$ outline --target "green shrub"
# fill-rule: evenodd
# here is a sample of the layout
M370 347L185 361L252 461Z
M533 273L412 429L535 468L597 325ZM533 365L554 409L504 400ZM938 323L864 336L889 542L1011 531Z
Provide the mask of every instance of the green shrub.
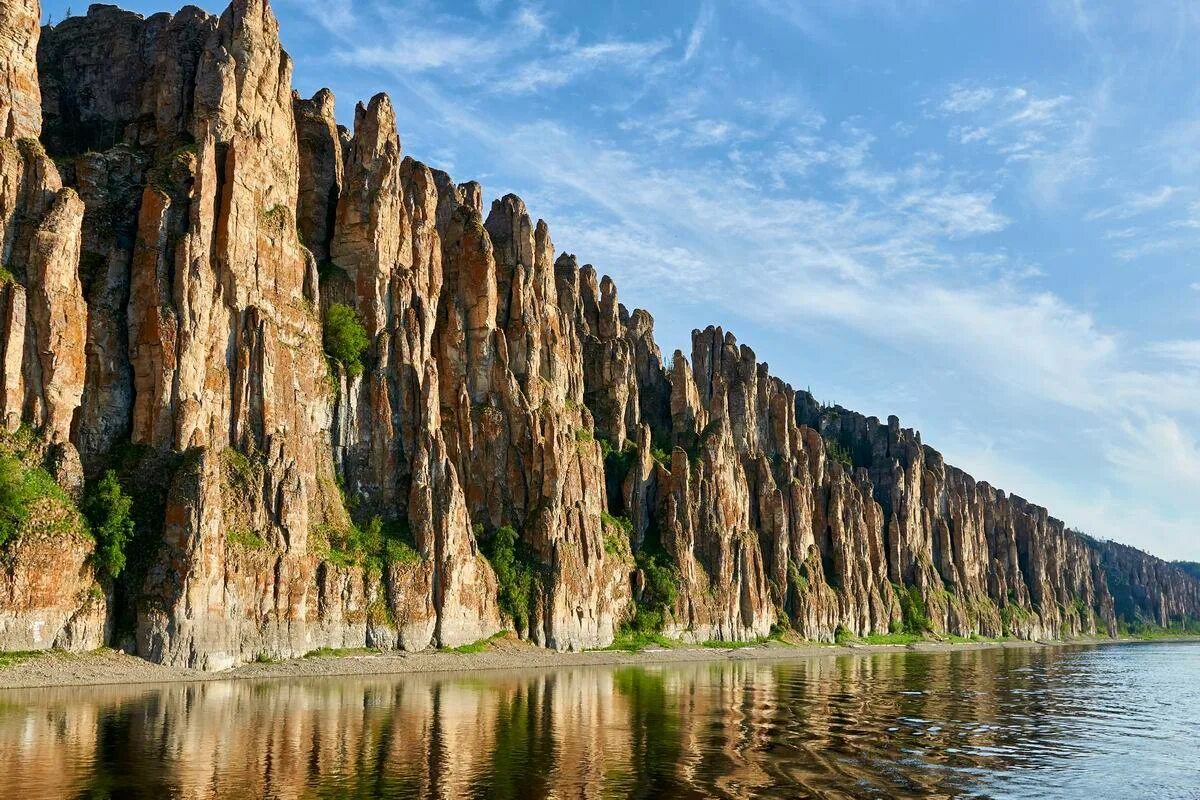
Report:
M33 504L46 497L51 497L74 510L74 505L64 491L45 470L38 468L28 468L12 453L2 453L0 457L0 548L9 542L17 533L22 524L28 519Z
M532 609L540 584L539 578L540 566L532 553L511 526L503 526L497 530L485 549L485 553L495 572L499 586L498 598L500 607L512 620L518 632L525 632L528 628Z
M630 652L638 652L651 646L655 646L667 649L676 647L679 643L667 638L656 632L639 631L632 625L626 625L619 629L612 643L602 650Z
M578 443L591 443L594 439L592 431L586 428L578 428L575 432L575 438Z
M848 470L853 469L854 464L851 456L848 450L836 440L826 439L825 441L827 454L834 460L840 463Z
M635 555L635 564L642 573L645 583L632 623L633 631L641 633L656 633L661 631L678 595L679 576L676 567L662 547L657 531L649 530L642 547Z
M601 452L604 459L604 467L607 480L619 483L627 476L637 457L637 447L633 442L626 440L620 449L616 449L607 440L601 439Z
M324 326L324 347L329 357L343 365L351 375L359 375L363 370L361 356L371 343L366 332L353 308L341 303L333 303L328 310Z
M229 542L244 548L254 550L265 549L267 545L264 539L257 533L248 529L236 528L227 529L226 537Z
M610 555L619 555L626 550L626 544L630 541L632 534L632 522L626 517L617 517L605 512L601 512L604 542L604 550Z
M359 566L380 571L393 563L410 564L420 562L422 557L416 547L407 524L401 520L384 521L381 517L375 516L362 526L352 524L344 531L325 530L325 535L330 545L325 554L325 559L341 567Z
M922 595L916 586L904 587L894 585L893 587L900 603L902 615L903 632L918 635L922 634L932 629L932 621L928 615Z
M117 578L126 567L126 547L133 538L135 528L132 513L132 499L124 493L115 471L110 469L90 489L85 498L83 510L96 540L95 562L112 579Z
M808 589L809 584L807 574L807 566L803 564L798 565L794 562L789 562L788 569L788 577L793 593L797 595L803 595Z
M4 545L15 536L22 523L28 518L30 505L36 498L26 480L26 470L20 461L11 454L0 455L0 546Z

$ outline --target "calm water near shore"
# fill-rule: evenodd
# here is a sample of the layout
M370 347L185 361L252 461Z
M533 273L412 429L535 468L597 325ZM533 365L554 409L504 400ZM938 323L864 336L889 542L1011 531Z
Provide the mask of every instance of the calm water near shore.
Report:
M0 798L349 798L809 797L1200 798L1200 643L1111 646L884 654L636 667L575 667L537 671L86 688L0 691Z

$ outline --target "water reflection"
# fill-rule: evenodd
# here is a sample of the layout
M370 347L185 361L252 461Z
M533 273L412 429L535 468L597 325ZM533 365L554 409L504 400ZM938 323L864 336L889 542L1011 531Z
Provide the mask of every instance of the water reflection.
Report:
M721 662L648 668L579 668L537 672L280 682L244 682L0 693L0 797L352 798L751 797L1200 797L1200 681L1200 647L1186 644L1066 650L998 650L934 654L905 653L774 662Z

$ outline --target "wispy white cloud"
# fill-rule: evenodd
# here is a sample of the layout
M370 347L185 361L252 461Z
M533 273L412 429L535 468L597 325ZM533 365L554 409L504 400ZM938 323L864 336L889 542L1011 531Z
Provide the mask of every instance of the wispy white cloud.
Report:
M945 114L958 114L978 112L990 104L996 96L996 90L989 87L965 87L956 85L952 87L948 95L938 104L938 108Z
M1158 357L1192 368L1200 369L1200 340L1172 340L1153 343L1148 347L1149 352ZM1194 289L1199 288L1200 284L1193 284Z
M1088 212L1084 218L1090 221L1099 220L1108 218L1127 219L1160 208L1169 202L1179 191L1177 187L1171 186L1162 186L1152 192L1144 193L1135 193L1129 199L1117 204Z
M560 88L605 69L634 73L647 70L653 60L669 48L670 42L664 38L642 41L608 38L584 42L577 31L554 38L543 14L531 6L517 5L506 17L485 25L455 16L425 12L405 6L388 6L380 21L388 35L374 37L366 44L347 38L344 47L336 51L335 58L341 65L384 70L401 77L434 74L454 75L457 80L483 92L502 95L525 94ZM310 13L334 32L346 34L344 26L330 23L324 10L315 7ZM485 6L483 11L496 16L500 8Z
M706 36L714 21L715 15L715 8L711 2L706 2L702 5L698 16L689 34L684 54L684 62L691 62L699 52Z

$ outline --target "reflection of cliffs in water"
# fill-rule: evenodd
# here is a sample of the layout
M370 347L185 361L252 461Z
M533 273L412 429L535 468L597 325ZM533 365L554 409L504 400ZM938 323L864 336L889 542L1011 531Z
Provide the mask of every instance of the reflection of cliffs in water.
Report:
M1008 650L809 659L788 663L720 662L664 668L584 668L538 673L290 683L212 683L137 690L123 688L9 693L0 709L0 769L18 781L16 797L177 796L189 798L300 797L418 797L783 796L835 794L854 786L890 797L977 790L982 776L1009 767L1056 766L1055 758L1092 745L1076 728L1114 710L1095 703L1114 694L1094 687L1084 659L1140 649L1112 647L1106 651Z

